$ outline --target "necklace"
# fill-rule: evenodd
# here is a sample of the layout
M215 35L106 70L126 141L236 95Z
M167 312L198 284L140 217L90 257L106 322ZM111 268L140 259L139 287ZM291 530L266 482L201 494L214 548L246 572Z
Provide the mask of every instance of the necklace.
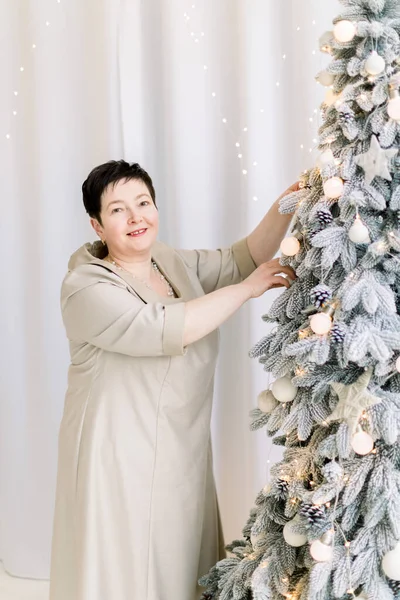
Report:
M152 268L166 286L167 287L168 295L174 297L175 293L172 287L165 277L160 271L157 265L153 259L151 261ZM139 278L134 275L129 271L123 267L113 259L113 258L110 254L105 258L118 269L123 270L131 275L135 279L136 279L145 285L150 290L154 291L153 287L146 281Z

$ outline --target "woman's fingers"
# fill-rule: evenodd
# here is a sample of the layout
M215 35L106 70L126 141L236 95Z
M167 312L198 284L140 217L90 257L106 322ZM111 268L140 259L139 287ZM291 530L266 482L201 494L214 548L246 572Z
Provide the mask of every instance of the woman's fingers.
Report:
M271 287L271 288L284 287L288 288L290 287L290 283L289 280L281 276L277 276L273 278L273 283Z
M279 264L269 269L272 274L285 273L292 279L296 279L297 277L294 270L291 267L285 266Z

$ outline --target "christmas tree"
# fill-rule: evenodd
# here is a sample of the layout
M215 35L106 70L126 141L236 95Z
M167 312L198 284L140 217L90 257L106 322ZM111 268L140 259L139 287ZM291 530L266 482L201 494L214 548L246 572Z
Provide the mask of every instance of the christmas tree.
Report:
M400 0L342 0L343 12L334 22L334 29L320 38L320 49L332 55L328 68L316 77L328 89L322 108L323 123L319 132L320 155L317 165L302 175L300 189L281 199L281 213L294 213L290 236L282 242L282 264L293 266L299 278L277 298L263 320L276 326L250 352L275 379L271 388L260 393L257 408L252 413L252 428L265 428L275 444L284 446L283 460L271 469L271 481L259 494L241 539L228 546L229 557L219 563L201 580L207 600L326 600L337 599L392 600L400 598L400 153Z

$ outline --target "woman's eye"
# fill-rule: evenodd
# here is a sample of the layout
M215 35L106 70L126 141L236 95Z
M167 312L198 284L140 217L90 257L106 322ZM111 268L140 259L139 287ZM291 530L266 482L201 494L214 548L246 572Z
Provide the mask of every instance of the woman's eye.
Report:
M141 205L147 205L150 203L147 201L143 201L142 200Z
M120 210L122 210L122 208L118 207L120 208L116 208L112 210L112 213L114 213Z

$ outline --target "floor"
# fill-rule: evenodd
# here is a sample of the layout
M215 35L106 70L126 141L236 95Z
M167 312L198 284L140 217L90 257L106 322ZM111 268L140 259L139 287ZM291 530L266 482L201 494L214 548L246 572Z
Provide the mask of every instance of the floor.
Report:
M12 577L5 572L2 562L0 562L0 600L48 600L49 589L49 585L48 581L41 581L26 579Z

